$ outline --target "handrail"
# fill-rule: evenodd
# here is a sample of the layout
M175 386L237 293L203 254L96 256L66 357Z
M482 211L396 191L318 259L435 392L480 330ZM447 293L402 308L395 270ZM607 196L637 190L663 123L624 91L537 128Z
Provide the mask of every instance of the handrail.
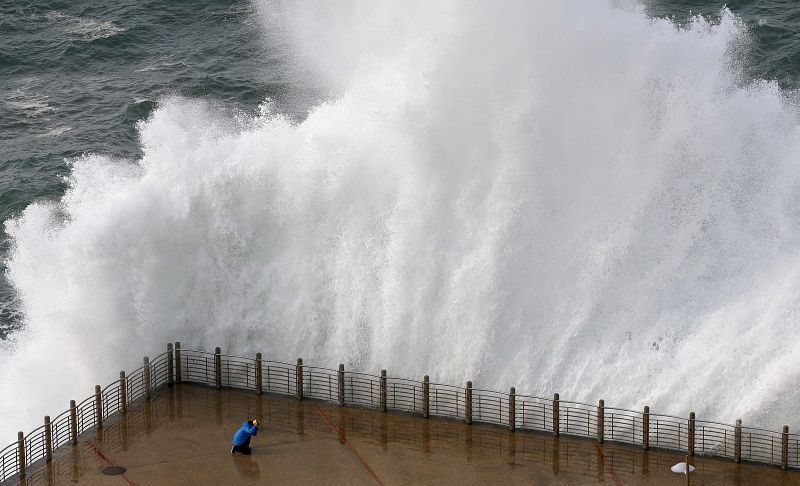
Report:
M299 359L297 364L251 357L180 348L180 343L170 344L167 350L138 368L105 386L70 409L56 416L52 423L46 416L45 423L0 450L0 484L13 476L24 477L29 466L51 459L53 452L77 441L77 436L91 427L101 428L104 420L124 413L139 402L149 401L151 391L177 383L186 382L280 394L336 402L340 405L406 412L465 420L467 424L478 422L507 426L511 430L536 430L568 435L596 438L598 442L611 441L704 455L780 465L784 468L800 468L800 434L758 428L697 419L693 413L686 417L654 413L645 406L643 411L605 406L603 400L593 404L559 399L558 393L551 397L517 394L513 387L508 391L500 391L454 385L429 381L390 376L384 370L378 375L357 371L305 365Z
M605 406L605 411L617 411L631 413L636 414L640 414L644 413L640 410L634 410L622 408L615 407ZM684 417L672 417L668 415L661 415L650 413L651 417L656 416L661 416L666 417L677 418L683 420L687 419ZM593 405L583 404L589 406L597 406ZM568 403L563 401L560 403Z

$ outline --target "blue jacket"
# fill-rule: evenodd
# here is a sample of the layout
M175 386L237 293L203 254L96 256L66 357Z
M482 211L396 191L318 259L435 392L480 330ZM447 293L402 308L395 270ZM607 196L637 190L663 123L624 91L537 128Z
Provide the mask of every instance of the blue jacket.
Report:
M243 424L236 432L233 439L233 446L240 446L246 444L249 440L251 436L257 435L258 431L258 427L254 425L249 425L248 422L244 422Z

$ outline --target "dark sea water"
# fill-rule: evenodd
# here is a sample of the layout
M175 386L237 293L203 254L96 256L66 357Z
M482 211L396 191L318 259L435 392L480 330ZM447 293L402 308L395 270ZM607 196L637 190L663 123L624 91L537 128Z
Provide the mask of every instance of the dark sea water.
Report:
M298 120L325 95L322 88L306 81L294 64L288 45L267 41L250 3L206 0L189 2L111 0L101 1L54 1L5 0L0 7L0 220L11 218L36 199L57 199L65 189L64 177L69 173L68 160L84 153L103 153L132 160L138 155L137 122L147 117L165 96L199 97L231 112L253 113L269 97L275 110ZM800 2L792 0L727 1L727 7L744 20L753 41L742 55L749 78L773 80L786 90L796 90L800 76ZM645 5L649 16L673 18L676 23L685 23L698 13L712 20L719 17L724 2L652 0ZM18 325L19 316L11 288L0 281L0 337ZM0 251L7 251L7 241Z

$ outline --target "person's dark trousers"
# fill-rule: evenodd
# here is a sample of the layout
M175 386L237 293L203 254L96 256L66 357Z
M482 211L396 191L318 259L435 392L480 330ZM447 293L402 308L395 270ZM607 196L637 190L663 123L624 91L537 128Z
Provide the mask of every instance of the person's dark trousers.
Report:
M250 438L249 436L246 441L243 445L235 446L233 447L232 451L235 452L241 453L246 455L250 455L252 451L250 447L249 448Z

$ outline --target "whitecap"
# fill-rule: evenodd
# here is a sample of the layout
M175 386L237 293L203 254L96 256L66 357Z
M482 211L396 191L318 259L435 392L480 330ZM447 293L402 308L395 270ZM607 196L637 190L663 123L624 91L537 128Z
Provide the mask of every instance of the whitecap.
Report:
M138 69L134 72L146 72L157 71L171 68L177 66L186 66L186 64L180 61L173 61L173 55L169 55L160 58L154 61L148 65L144 67Z
M23 80L23 84L15 90L11 90L0 95L0 100L5 107L11 111L21 114L29 118L36 118L55 111L55 109L49 104L47 96L31 91L39 85L39 80L34 78Z
M72 130L73 128L69 126L59 126L44 133L37 136L41 137L57 137L67 132Z
M111 37L125 31L126 30L112 21L104 21L81 17L77 17L57 12L51 12L46 15L47 20L57 23L63 24L65 33L78 37L88 41Z

